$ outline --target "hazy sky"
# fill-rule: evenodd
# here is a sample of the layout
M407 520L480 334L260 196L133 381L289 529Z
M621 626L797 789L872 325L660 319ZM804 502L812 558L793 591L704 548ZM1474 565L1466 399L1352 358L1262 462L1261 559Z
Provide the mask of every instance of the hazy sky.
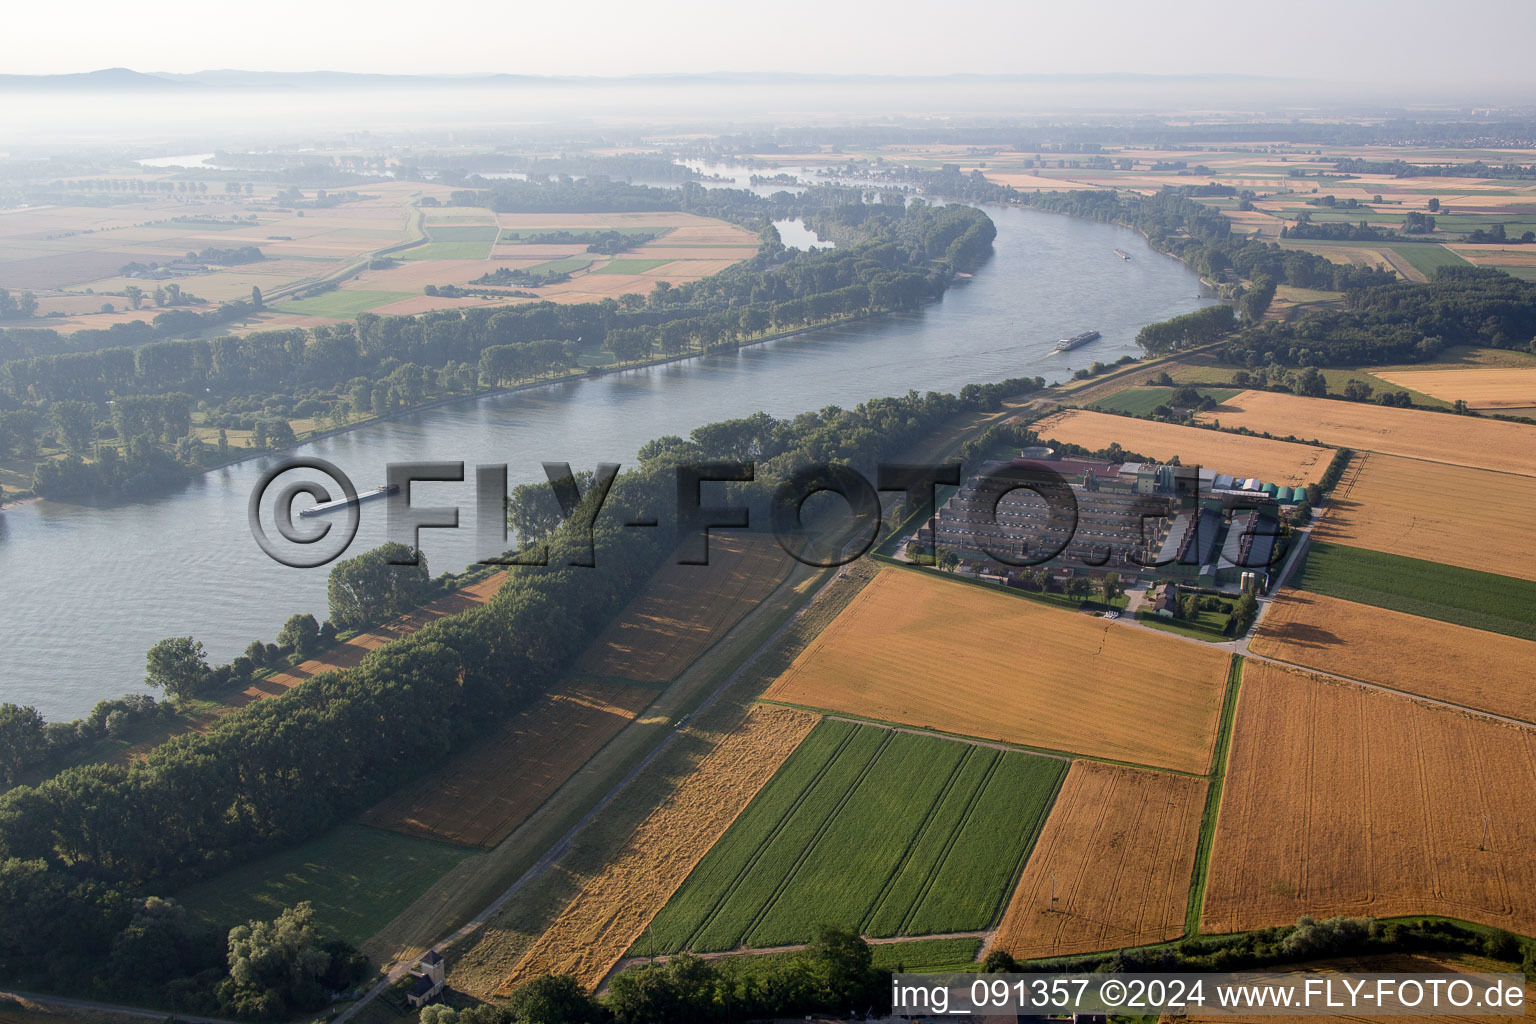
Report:
M5 73L55 73L124 65L138 70L186 72L212 68L402 72L496 72L599 75L665 72L762 71L885 73L1040 72L1250 73L1354 81L1536 85L1527 47L1536 35L1536 0L1480 0L1462 5L1432 0L1295 0L1265 5L1207 0L976 0L955 4L894 0L776 0L758 5L717 0L579 0L464 0L443 6L404 0L338 3L333 0L272 0L256 5L210 4L203 0L158 0L148 7L114 0L81 0L63 7L40 0L18 0L7 9Z

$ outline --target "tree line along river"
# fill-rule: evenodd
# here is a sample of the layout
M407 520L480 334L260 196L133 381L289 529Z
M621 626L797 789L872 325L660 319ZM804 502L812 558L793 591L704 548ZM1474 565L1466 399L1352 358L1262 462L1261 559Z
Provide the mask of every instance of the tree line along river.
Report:
M474 560L473 465L507 463L509 486L543 480L541 461L569 462L577 470L603 462L631 463L642 443L761 410L780 416L912 391L956 391L967 383L1037 375L1062 381L1078 368L1137 352L1134 339L1141 326L1212 303L1195 274L1127 229L1019 208L986 208L998 228L994 259L922 312L880 317L685 361L431 408L304 445L292 453L333 461L364 491L383 481L388 462L463 461L469 468L466 483L416 485L414 505L460 505L462 529L423 531L423 544L432 572L457 571ZM143 689L145 651L165 636L191 634L205 643L212 663L226 662L254 639L270 640L288 615L304 610L325 618L328 567L300 571L277 564L259 550L247 526L247 501L259 477L280 455L212 471L174 495L103 508L40 501L0 512L0 571L10 597L0 609L7 658L0 670L0 701L35 705L50 721L80 716L99 700ZM384 540L384 505L363 506L361 529L347 553L358 554ZM1057 339L1093 329L1103 338L1067 354L1052 353Z

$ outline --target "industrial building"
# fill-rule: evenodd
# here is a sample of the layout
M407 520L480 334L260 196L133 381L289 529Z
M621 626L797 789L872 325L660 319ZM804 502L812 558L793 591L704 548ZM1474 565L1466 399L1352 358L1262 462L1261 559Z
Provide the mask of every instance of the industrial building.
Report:
M960 487L916 533L915 541L957 554L970 574L1005 578L1023 566L1042 566L1059 573L1119 573L1123 576L1173 578L1208 587L1239 585L1245 572L1256 572L1264 584L1278 529L1276 506L1305 498L1305 492L1210 469L1163 464L1058 458L1051 448L1027 448L1017 459L989 463ZM1076 511L1046 498L1069 487Z

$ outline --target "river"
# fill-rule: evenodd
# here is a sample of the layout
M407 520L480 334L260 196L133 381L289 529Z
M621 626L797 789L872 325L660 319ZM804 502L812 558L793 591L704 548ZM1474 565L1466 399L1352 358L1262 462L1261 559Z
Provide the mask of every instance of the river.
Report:
M476 463L507 463L510 484L542 480L541 461L565 461L580 469L604 461L630 462L644 441L762 409L779 416L916 390L956 391L965 384L1033 374L1060 381L1077 368L1137 351L1133 339L1141 326L1212 303L1195 275L1127 229L1018 208L987 208L999 227L994 259L921 312L876 318L707 357L430 409L305 445L299 451L336 462L362 490L377 485L391 461L446 460ZM0 634L7 640L0 670L0 701L35 705L50 721L83 715L98 700L141 689L145 651L162 637L190 634L203 641L213 662L226 662L254 639L269 640L295 610L326 616L326 569L296 570L277 565L260 552L247 529L246 502L268 460L255 460L208 474L177 494L107 509L37 501L0 512L0 573L11 596L0 610ZM460 504L465 530L423 532L423 544L433 571L458 570L473 559L473 483L417 485L415 504ZM354 554L383 541L383 503L365 506ZM1058 337L1099 329L1104 338L1066 355L1051 353ZM1135 256L1129 263L1115 256L1117 246Z

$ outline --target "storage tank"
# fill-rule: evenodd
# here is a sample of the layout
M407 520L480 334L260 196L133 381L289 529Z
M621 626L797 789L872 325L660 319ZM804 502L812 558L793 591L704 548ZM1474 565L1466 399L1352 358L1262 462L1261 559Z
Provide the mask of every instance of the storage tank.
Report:
M1262 489L1270 498L1277 498L1279 487L1272 483L1264 483Z
M1280 486L1278 490L1276 497L1279 502L1283 504L1291 504L1295 501L1293 488L1289 486Z
M1233 488L1234 478L1231 474L1217 474L1213 485L1216 489L1220 489L1224 490Z
M1261 482L1256 478L1247 478L1242 481L1241 489L1249 491L1259 491L1261 488Z

